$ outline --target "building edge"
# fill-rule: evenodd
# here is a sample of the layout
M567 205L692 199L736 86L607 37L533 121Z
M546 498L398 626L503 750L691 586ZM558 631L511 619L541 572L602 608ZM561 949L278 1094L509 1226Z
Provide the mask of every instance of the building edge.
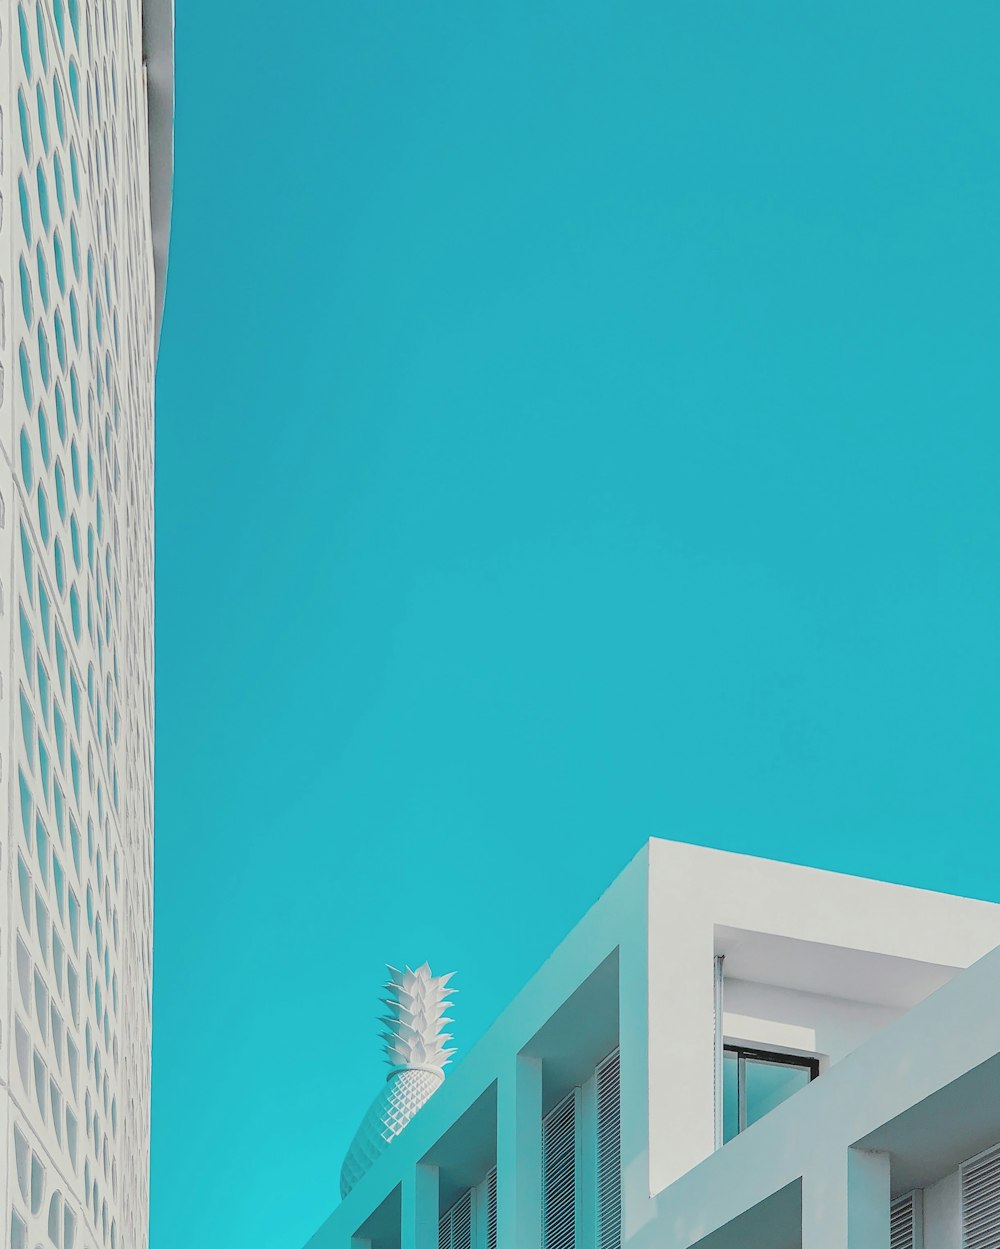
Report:
M154 350L158 347L163 314L170 233L173 175L174 78L174 0L142 0L142 43L147 82L147 110L150 207L155 289L154 314Z

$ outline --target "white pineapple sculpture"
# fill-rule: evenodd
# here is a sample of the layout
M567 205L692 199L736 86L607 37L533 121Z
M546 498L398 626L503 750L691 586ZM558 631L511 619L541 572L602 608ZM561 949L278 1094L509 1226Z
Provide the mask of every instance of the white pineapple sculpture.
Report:
M446 986L454 973L435 978L427 963L413 971L407 966L403 972L389 966L390 977L385 986L389 996L382 999L389 1013L379 1018L386 1030L380 1033L390 1068L385 1088L374 1100L365 1115L350 1145L341 1170L340 1185L342 1199L346 1196L377 1159L443 1082L444 1070L455 1050L445 1046L453 1038L443 1030L452 1020L445 1017L453 990Z

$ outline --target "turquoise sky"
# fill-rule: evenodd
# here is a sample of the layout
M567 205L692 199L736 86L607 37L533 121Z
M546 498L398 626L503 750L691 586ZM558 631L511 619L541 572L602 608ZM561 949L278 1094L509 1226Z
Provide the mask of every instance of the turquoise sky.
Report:
M423 960L458 973L457 1038L463 1052L651 833L1000 900L1000 509L1000 229L1000 4L885 0L655 0L481 4L404 0L215 4L178 3L176 169L171 265L158 375L158 708L152 1249L298 1249L335 1203L341 1154L381 1077L374 1019L383 961Z

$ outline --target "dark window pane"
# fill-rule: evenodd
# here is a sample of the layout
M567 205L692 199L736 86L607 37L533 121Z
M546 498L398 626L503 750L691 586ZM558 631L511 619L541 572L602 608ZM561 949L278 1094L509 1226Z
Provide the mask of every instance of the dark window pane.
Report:
M736 1053L725 1051L723 1059L723 1141L727 1142L737 1135L739 1130L738 1071L739 1061Z
M755 1122L810 1082L811 1072L808 1067L773 1062L747 1057L745 1064L745 1082L746 1120L747 1126Z

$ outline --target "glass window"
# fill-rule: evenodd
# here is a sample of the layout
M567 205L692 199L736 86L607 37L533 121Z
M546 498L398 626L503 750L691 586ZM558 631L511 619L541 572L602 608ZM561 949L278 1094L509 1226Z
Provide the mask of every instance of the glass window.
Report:
M819 1074L819 1059L726 1046L723 1056L723 1141L728 1141L806 1085Z
M726 1049L723 1056L723 1138L726 1143L740 1131L739 1114L739 1057L736 1050Z

